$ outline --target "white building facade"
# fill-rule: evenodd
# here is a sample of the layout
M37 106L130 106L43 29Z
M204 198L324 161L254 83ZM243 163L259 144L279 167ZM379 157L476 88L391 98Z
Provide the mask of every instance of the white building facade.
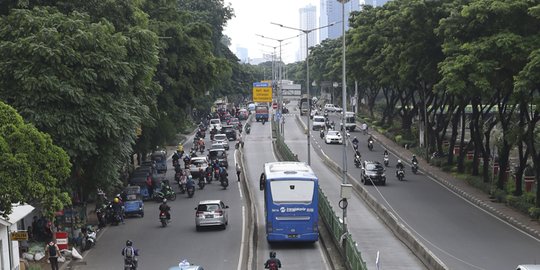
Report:
M317 11L315 6L311 4L299 9L300 19L300 29L307 30L313 29L317 27ZM298 54L299 58L298 60L301 61L305 60L306 56L306 49L310 47L314 46L318 43L317 34L318 31L313 31L308 34L308 44L306 44L306 38L304 34L299 37L300 45L300 49Z
M9 215L9 219L5 219L0 216L0 269L13 270L17 270L21 268L19 262L20 258L19 251L19 241L11 241L11 233L23 229L17 227L23 227L19 223L24 217L31 213L35 209L30 205L18 205L13 207L13 213Z

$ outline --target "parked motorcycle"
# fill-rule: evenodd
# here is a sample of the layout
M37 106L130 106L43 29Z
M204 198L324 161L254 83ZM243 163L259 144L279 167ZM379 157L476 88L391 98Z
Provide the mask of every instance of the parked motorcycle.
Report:
M168 222L167 216L165 212L161 211L160 210L159 219L161 223L162 227L166 227Z
M418 168L418 164L417 162L413 162L411 168L412 172L415 174L417 174Z
M81 250L84 251L89 249L94 246L95 246L96 240L96 232L90 228L87 228L86 231L84 238L82 241L82 245Z
M397 171L397 176L399 181L403 181L404 177L404 171L405 170L401 169Z

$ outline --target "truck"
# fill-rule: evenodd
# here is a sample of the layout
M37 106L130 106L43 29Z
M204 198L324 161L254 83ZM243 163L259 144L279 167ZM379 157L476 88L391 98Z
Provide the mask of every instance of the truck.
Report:
M345 112L345 126L346 130L353 132L355 130L356 126L355 116L354 112ZM341 123L341 130L343 127L343 123Z
M255 111L256 115L255 116L257 122L263 120L267 122L269 118L269 109L268 105L266 105L258 104L257 106L256 104Z
M300 104L299 102L300 108L300 115L302 116L308 114L310 103L306 95L304 95L300 100Z

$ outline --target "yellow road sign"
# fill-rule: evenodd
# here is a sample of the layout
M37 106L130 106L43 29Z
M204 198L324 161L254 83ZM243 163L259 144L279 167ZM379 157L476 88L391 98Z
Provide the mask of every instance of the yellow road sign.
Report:
M27 231L18 231L16 232L12 232L11 235L11 240L14 241L19 241L28 240L28 235Z
M270 84L266 82L256 82L258 83L253 83L253 101L256 102L272 102L272 88Z

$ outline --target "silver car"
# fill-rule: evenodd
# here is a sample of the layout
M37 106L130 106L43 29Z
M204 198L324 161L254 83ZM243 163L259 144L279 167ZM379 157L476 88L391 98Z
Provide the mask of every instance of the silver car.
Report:
M229 141L226 135L224 134L218 134L214 135L214 144L222 144L225 149L228 150L229 150L229 146L228 141Z
M208 166L209 161L208 161L207 157L201 156L203 157L194 157L191 159L191 163L189 167L191 175L195 178L199 177L200 173L199 173L202 168L203 174Z
M207 200L203 201L200 201L197 207L195 208L196 212L195 221L197 230L204 226L221 226L224 230L228 224L228 206L224 204L221 200Z

